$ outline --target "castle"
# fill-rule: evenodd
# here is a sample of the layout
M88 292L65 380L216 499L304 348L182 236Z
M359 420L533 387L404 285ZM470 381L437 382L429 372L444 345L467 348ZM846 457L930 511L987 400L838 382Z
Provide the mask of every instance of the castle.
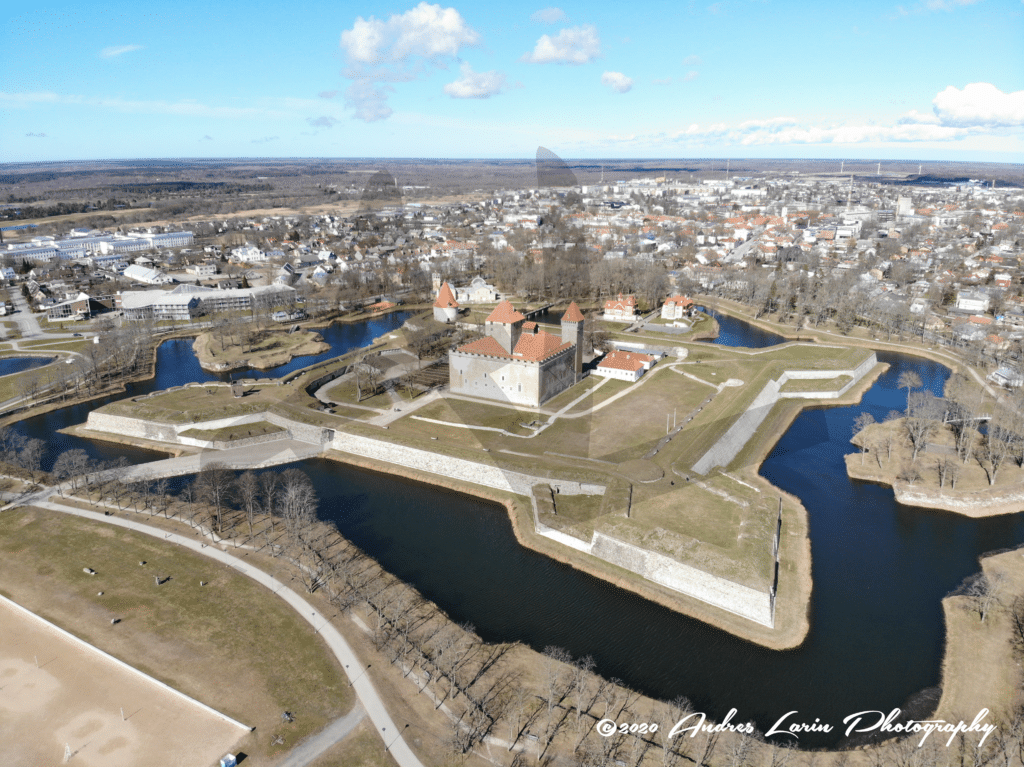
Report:
M584 317L575 302L571 303L561 319L561 335L555 335L540 329L535 322L530 322L506 300L501 302L485 320L485 337L464 345L449 353L451 392L534 408L581 380Z

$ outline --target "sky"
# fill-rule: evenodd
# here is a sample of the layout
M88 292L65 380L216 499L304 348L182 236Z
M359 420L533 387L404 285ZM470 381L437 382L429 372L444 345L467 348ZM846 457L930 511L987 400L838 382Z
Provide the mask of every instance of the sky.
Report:
M560 3L455 1L267 2L133 0L129 3L33 1L8 12L0 27L0 162L193 157L532 158L541 144L564 158L841 158L1024 162L1024 0L801 0L729 0Z

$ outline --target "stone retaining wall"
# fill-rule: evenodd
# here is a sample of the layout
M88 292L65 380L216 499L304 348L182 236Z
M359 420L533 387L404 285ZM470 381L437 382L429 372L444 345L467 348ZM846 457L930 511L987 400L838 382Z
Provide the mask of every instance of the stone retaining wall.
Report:
M759 591L697 569L665 556L616 539L599 532L595 532L592 545L592 553L600 558L638 574L645 578L771 628L774 623L773 601L770 592Z
M732 425L692 468L696 473L706 474L715 467L728 465L754 434L776 403L782 399L793 398L835 399L844 394L878 364L876 356L873 351L862 363L852 370L828 371L785 371L778 381L769 381L748 407ZM794 379L816 379L835 378L844 375L851 376L851 382L836 392L799 392L781 393L781 387L786 381Z
M345 433L338 432L328 446L335 450L382 462L526 496L532 496L532 487L539 478L517 472L501 469L496 466L440 455L436 453ZM553 479L544 479L557 493L569 495L604 495L605 487L600 485Z
M671 558L645 549L599 532L594 532L590 543L544 525L538 520L536 502L533 507L536 531L542 536L573 549L593 556L634 573L646 579L724 610L769 627L774 627L774 600L771 591L760 591L681 563Z

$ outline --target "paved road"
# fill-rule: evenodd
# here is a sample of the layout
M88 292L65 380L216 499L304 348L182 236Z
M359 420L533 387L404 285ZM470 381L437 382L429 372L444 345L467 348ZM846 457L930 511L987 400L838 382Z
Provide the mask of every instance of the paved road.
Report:
M305 739L292 749L278 767L303 767L312 762L330 748L348 736L365 717L366 712L358 700L352 711L348 714L332 723L319 732Z
M283 599L322 636L328 647L334 654L350 679L364 710L400 767L425 767L405 741L400 730L388 713L370 678L364 672L368 667L357 657L344 638L324 616L298 594L272 576L205 541L167 532L132 520L64 506L45 500L55 489L50 488L22 501L22 505L33 505L96 521L123 527L180 545L223 563L261 584ZM329 741L331 736L325 735L322 743Z

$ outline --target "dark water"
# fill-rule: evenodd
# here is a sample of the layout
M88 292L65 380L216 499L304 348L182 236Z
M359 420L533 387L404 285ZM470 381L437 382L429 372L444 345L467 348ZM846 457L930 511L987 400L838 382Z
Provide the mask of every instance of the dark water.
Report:
M0 376L10 375L50 364L56 358L52 357L8 357L6 358L0 358Z
M395 312L369 321L354 323L335 323L325 328L316 329L330 346L329 350L320 354L296 357L286 364L266 370L244 369L221 374L208 372L202 369L192 350L192 339L184 338L166 341L159 347L155 378L142 384L136 394L160 390L190 382L223 381L245 378L279 378L297 370L344 354L354 349L369 345L377 337L399 328L414 313L410 312Z
M762 348L784 343L787 339L778 334L764 330L727 315L713 311L709 313L717 320L719 327L719 333L718 337L707 342L714 344L729 346L751 348ZM697 307L702 311L706 311L705 307Z
M521 641L539 650L553 644L576 656L593 655L597 671L656 698L670 699L683 694L700 710L719 720L735 706L738 721L753 720L764 730L791 709L799 712L790 721L813 722L816 717L838 728L830 735L802 736L803 747L837 744L843 717L862 710L892 710L923 689L937 685L944 640L940 599L977 568L979 554L1024 542L1024 514L972 521L949 513L908 508L895 503L891 490L847 479L842 456L853 449L849 442L853 417L867 409L880 421L890 409L903 409L907 394L895 386L901 371L916 370L929 389L939 394L949 370L935 363L908 356L878 353L892 368L873 385L858 406L805 410L761 466L768 480L800 497L809 511L814 587L810 609L811 631L802 647L786 652L769 651L687 618L518 546L503 508L458 494L317 459L298 464L311 475L321 499L321 517L335 521L342 533L461 622L469 622L488 641ZM83 421L86 411L68 408L48 428ZM737 335L737 345L756 346L761 339ZM159 366L174 365L174 358L161 356ZM729 332L743 331L739 321Z
M236 371L231 375L210 373L202 369L192 349L192 339L174 339L166 341L158 347L154 377L149 380L128 385L124 394L64 408L18 422L13 428L24 436L42 439L48 443L49 449L43 460L43 468L49 470L60 453L70 449L83 449L94 459L109 461L123 456L134 464L166 458L164 453L121 445L90 440L59 433L59 429L86 421L90 411L111 402L193 382L206 382L246 377L277 378L320 361L342 355L354 349L370 344L373 339L400 327L412 312L395 312L376 319L357 323L336 323L318 331L331 346L330 351L317 355L298 357L287 364L266 371L244 370Z

